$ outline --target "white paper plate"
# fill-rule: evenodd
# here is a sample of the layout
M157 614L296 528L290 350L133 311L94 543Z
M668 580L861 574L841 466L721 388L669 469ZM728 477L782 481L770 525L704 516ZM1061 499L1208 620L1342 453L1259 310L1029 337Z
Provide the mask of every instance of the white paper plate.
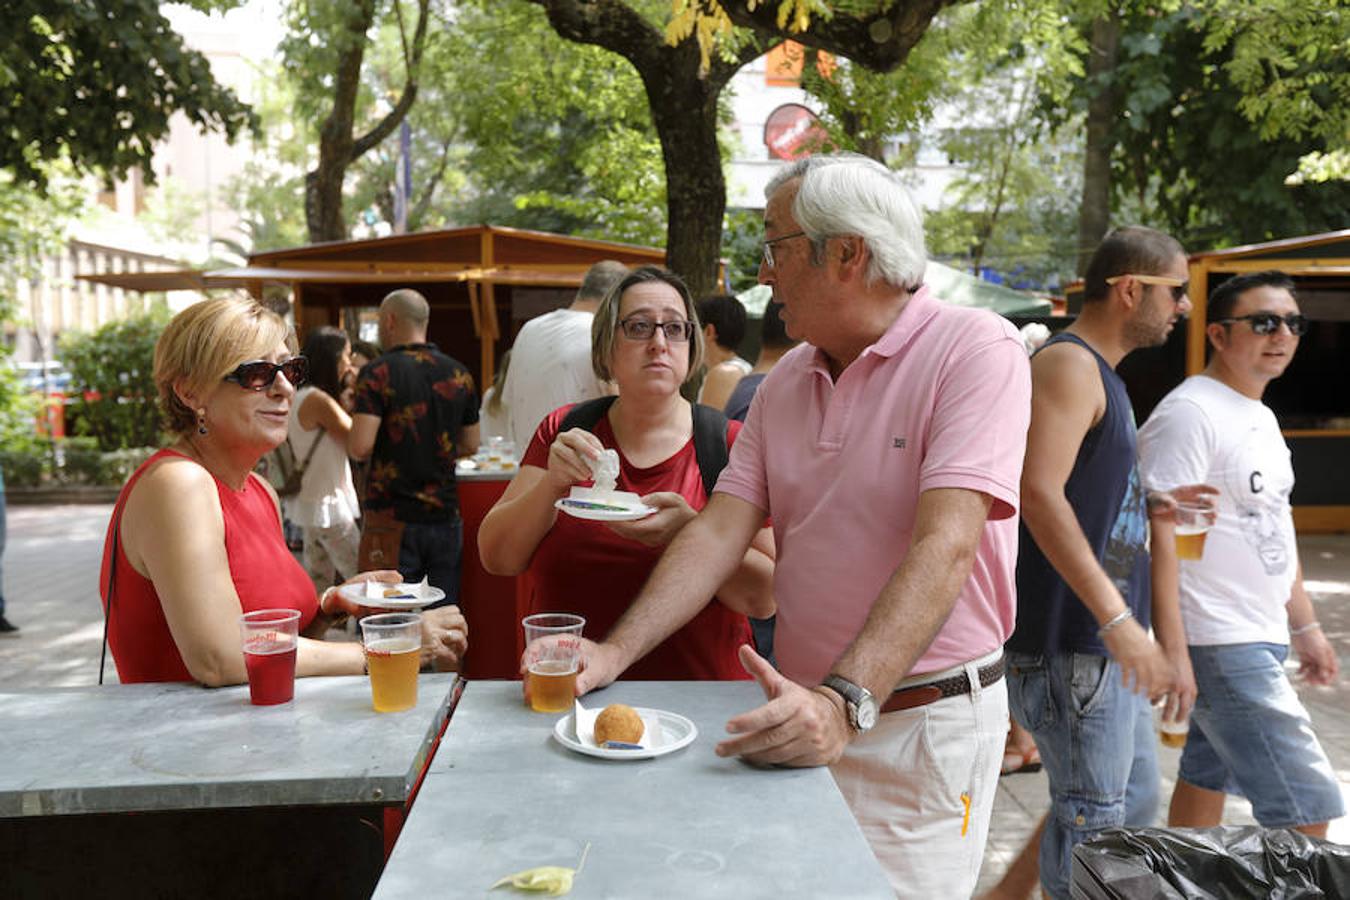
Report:
M401 583L384 585L383 589L397 589L400 594L415 595L411 597L389 597L373 598L367 597L364 582L339 586L339 593L345 599L364 608L372 609L405 610L417 610L443 599L445 595L441 589L428 585L425 589L417 584Z
M569 749L582 754L613 760L634 760L658 757L681 749L694 741L698 733L697 728L691 720L676 713L648 708L634 708L644 720L653 719L659 724L658 733L651 735L651 746L634 749L610 749L583 742L577 738L573 722L575 713L568 713L556 722L553 733L556 740Z
M644 505L632 506L610 503L603 504L607 508L595 509L583 504L593 504L597 501L578 500L570 497L558 499L555 503L555 508L577 518L594 521L631 521L638 520L657 512L657 508Z

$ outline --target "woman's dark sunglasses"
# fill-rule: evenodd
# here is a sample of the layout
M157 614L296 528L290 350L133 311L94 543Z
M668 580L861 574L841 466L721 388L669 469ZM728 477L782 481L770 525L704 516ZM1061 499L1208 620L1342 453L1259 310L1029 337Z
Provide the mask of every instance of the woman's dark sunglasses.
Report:
M1262 312L1220 319L1220 323L1227 324L1239 321L1248 321L1254 334L1265 336L1275 333L1282 322L1286 325L1293 336L1300 336L1306 333L1309 323L1307 318L1300 314L1295 313L1282 316L1275 313Z
M247 389L260 392L269 388L274 382L278 372L282 373L292 386L299 386L306 380L308 371L308 359L303 356L295 356L279 364L275 364L262 360L253 361L242 363L232 372L224 377L224 381L231 381Z

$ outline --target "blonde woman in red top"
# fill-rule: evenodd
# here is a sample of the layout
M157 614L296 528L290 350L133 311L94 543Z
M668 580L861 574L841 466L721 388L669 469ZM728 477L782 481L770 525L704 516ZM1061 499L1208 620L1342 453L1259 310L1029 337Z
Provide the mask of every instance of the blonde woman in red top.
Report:
M360 644L319 640L331 620L328 612L353 612L332 588L319 598L307 575L285 547L275 492L253 469L264 454L283 442L296 385L305 381L306 360L294 354L294 341L284 320L252 300L212 299L190 306L171 321L156 347L154 380L173 443L140 466L122 490L108 531L100 586L108 619L108 640L121 682L194 680L210 687L247 682L237 622L241 612L264 608L289 607L300 611L302 635L297 651L296 676L360 674L365 666ZM465 624L456 607L445 607L424 617L423 660L443 668L455 668L467 645ZM352 580L397 580L397 572L374 572Z

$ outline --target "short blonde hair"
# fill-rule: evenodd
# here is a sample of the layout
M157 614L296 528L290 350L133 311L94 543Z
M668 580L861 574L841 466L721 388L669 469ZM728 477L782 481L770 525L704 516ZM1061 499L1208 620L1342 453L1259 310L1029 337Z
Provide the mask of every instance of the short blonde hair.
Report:
M612 287L601 302L594 316L592 331L592 362L594 374L603 381L612 381L611 372L614 342L618 335L622 294L629 288L642 283L658 282L666 284L675 289L682 299L687 319L693 324L693 334L689 342L689 366L684 384L688 384L698 375L704 353L704 339L696 308L687 287L677 274L661 267L648 265L636 268Z
M292 352L296 352L295 338L285 320L252 299L218 298L202 301L186 308L172 319L156 344L154 360L154 379L166 428L173 433L186 433L197 424L197 414L178 397L175 384L181 380L193 392L204 393L217 384L240 364L269 355L283 341Z

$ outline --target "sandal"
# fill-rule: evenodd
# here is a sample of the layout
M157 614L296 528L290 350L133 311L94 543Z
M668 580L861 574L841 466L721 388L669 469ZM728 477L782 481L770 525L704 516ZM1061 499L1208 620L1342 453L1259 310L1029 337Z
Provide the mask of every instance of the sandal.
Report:
M1024 751L1020 751L1010 747L1006 748L1003 756L1000 774L1001 776L1013 774L1039 772L1043 766L1037 747L1033 745Z

